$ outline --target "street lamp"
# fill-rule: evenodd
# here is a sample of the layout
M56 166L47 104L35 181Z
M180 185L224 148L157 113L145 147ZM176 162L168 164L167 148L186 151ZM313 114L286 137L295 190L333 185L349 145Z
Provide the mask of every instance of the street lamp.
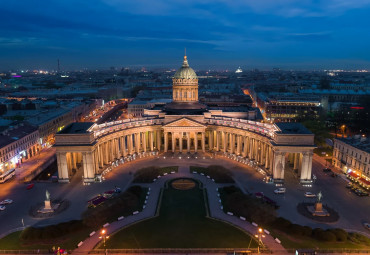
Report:
M99 237L99 239L103 239L104 249L106 245L106 239L109 239L109 235L108 237L106 229L102 229L100 234L101 234Z
M263 238L266 236L264 235L263 234L263 229L261 228L258 229L258 234L255 235L256 238L258 238L258 253L260 253L260 246L264 245L263 244L262 239Z

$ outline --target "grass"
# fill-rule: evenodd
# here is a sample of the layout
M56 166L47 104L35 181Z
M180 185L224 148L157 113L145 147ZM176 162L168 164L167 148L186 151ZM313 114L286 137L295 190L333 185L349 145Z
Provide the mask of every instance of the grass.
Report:
M199 173L203 173L204 175L209 176L213 179L214 179L216 183L234 183L234 181L232 177L232 173L227 169L222 166L216 165L212 165L207 167L194 166L190 166L190 170L191 174L194 170L195 171Z
M309 248L314 249L312 248L327 249L369 249L369 244L364 243L366 242L360 243L356 243L349 240L342 242L323 242L315 239L311 237L296 237L277 230L271 230L271 234L278 237L284 247L288 249L290 248L292 249Z
M137 248L246 248L250 243L250 247L257 247L256 243L248 234L237 228L225 223L211 219L206 217L206 208L203 190L199 188L199 182L195 188L188 190L175 190L170 186L164 190L160 209L158 217L154 218L135 224L116 233L107 241L106 247L111 249L130 248L134 249Z
M152 167L148 167L140 169L134 174L134 178L133 182L136 183L152 183L154 178L155 179L158 177L156 176L162 175L166 173L168 174L172 172L172 171L177 172L178 172L178 166L172 166L164 167L160 168L155 166L150 166Z
M63 236L57 239L51 240L46 240L32 241L31 243L27 242L23 242L20 238L22 231L18 231L10 234L0 240L0 250L27 250L46 249L46 250L50 249L54 246L63 248L68 250L76 248L79 242L84 240L88 237L90 232L93 230L87 227L86 229Z

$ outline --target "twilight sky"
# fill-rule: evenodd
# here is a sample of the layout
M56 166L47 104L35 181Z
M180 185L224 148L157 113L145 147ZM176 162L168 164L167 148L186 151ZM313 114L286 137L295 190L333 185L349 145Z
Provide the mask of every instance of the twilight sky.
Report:
M257 68L266 69L274 67L298 69L370 69L370 0L135 0L129 1L121 0L0 0L0 70L34 68L56 68L57 59L60 59L62 70L86 68L101 68L129 66L154 68L159 67L177 67L181 65L184 48L186 46L190 65L197 69L216 69L241 67L247 69Z

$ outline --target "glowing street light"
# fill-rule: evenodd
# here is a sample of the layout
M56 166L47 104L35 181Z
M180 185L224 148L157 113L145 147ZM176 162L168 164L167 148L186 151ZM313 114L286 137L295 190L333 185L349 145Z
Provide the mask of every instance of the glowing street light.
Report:
M266 236L264 235L263 234L263 230L264 229L260 228L259 227L258 232L255 236L257 239L258 237L258 253L260 253L260 246L264 245L263 244L262 239L263 238Z
M109 236L107 235L107 231L106 229L102 229L100 234L101 234L99 237L99 239L103 239L104 248L106 245L106 239L109 239Z

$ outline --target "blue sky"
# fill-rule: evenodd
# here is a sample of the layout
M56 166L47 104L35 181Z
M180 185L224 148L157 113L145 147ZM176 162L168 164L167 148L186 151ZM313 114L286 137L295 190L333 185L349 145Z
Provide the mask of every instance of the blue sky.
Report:
M164 67L177 67L181 64L184 48L186 46L190 65L198 69L217 69L242 67L246 69L279 67L285 69L370 69L370 0L176 0L138 0L134 1L118 0L0 0L0 70L11 68L55 68L58 57L63 69L100 68L129 66L136 67L145 66L149 68Z

